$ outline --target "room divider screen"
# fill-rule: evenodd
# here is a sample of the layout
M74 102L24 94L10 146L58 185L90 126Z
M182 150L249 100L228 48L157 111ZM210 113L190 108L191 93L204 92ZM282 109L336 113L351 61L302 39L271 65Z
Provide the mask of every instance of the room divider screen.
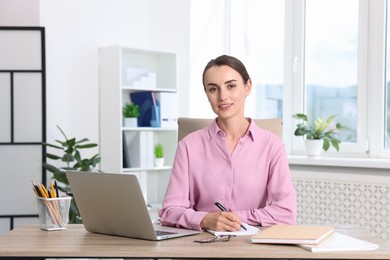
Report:
M4 233L22 223L37 223L37 204L35 195L32 189L31 180L46 183L46 172L43 167L45 148L41 143L46 141L45 87L45 31L43 27L0 27L0 168L0 234Z

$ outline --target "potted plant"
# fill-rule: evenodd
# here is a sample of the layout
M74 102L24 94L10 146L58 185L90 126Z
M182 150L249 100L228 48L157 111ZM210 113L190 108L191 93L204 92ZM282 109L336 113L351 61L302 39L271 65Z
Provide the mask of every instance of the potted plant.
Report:
M325 120L319 117L318 116L313 123L309 123L308 118L306 114L299 113L293 115L293 117L299 119L303 120L303 122L298 124L296 129L294 133L295 136L301 136L305 137L305 144L308 155L313 156L317 156L321 154L322 150L327 151L332 145L339 152L339 146L341 142L338 137L339 131L348 129L340 123L332 123L336 115L331 115Z
M164 153L163 146L160 144L156 144L154 147L155 162L155 166L160 167L162 167L164 164Z
M73 197L73 195L67 178L65 172L68 171L97 171L95 168L101 160L100 154L96 154L87 160L82 158L79 150L97 147L97 144L93 143L86 143L90 140L86 138L79 140L75 138L68 139L61 127L57 126L65 140L61 141L59 140L55 140L58 144L43 143L44 146L57 149L61 151L60 155L53 154L46 151L45 155L48 160L60 161L66 165L62 166L57 166L47 163L43 163L43 167L47 170L53 173L53 179L55 179L55 183L59 182L58 189L67 195ZM82 223L82 221L76 204L74 199L72 198L69 213L69 223Z
M139 106L137 104L131 103L126 103L123 107L123 111L122 109L124 120L124 126L127 127L137 127L138 125L138 119L137 119L140 114Z

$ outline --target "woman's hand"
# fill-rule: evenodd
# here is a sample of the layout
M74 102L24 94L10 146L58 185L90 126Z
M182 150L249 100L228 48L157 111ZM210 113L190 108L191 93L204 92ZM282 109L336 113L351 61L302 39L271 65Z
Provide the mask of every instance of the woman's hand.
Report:
M207 229L219 231L237 231L241 230L241 220L235 213L231 212L224 212L220 211L222 212L217 212L207 213L200 223L200 225L203 229Z

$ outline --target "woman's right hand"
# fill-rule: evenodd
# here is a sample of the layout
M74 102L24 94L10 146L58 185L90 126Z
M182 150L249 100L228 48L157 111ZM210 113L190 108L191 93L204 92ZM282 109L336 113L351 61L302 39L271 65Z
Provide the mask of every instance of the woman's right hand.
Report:
M222 212L215 212L207 213L202 220L200 224L200 225L203 229L207 229L219 231L237 231L241 230L241 228L240 224L242 223L241 220L235 213L231 212L226 212L220 211Z

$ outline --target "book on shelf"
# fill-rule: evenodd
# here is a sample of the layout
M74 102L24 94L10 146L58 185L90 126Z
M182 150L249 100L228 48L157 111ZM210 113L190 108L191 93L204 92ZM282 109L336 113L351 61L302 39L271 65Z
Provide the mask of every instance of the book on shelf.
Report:
M322 252L343 251L351 251L374 250L379 248L378 245L373 243L355 238L338 232L337 231L334 235L317 245L301 244L297 245L309 251L314 252Z
M161 127L177 127L178 109L177 100L177 95L176 93L166 92L161 92L157 94L157 99L160 105L160 113Z
M253 236L250 238L251 243L265 243L288 244L318 244L335 233L335 230L333 226L309 225L273 225Z
M130 157L128 149L128 144L127 140L126 135L127 134L123 133L123 168L131 168L131 164Z
M155 114L156 110L159 111L159 101L156 100L155 96L152 91L142 91L138 92L134 92L130 93L130 97L131 101L132 102L139 106L140 114L138 117L138 126L143 127L150 127L153 125L151 124L153 115L159 117L159 113L158 115Z
M138 131L132 132L127 134L126 136L128 155L129 161L129 165L134 168L139 168L137 167L146 168L150 168L154 166L154 155L153 151L154 147L154 141L153 132L149 131Z
M178 110L177 107L177 94L169 92L140 91L136 92L130 93L130 97L131 101L139 106L140 110L140 115L138 118L138 126L145 127L176 127L177 125Z

